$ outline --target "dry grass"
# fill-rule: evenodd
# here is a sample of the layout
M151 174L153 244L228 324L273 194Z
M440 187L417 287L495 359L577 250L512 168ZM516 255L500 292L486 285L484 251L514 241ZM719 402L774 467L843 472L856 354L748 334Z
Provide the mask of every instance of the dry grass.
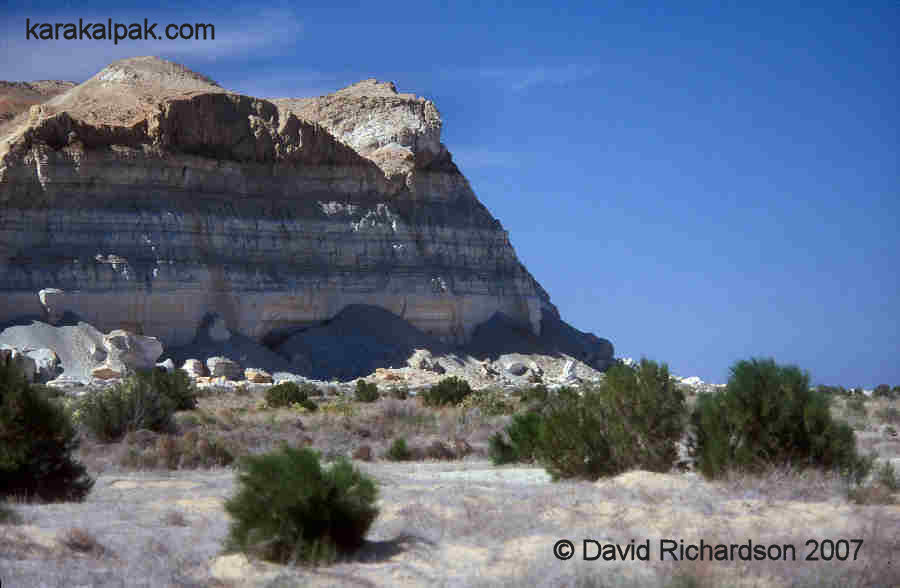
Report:
M74 527L69 529L60 539L61 544L71 550L78 553L98 558L112 555L106 547L99 543L95 537L83 528Z

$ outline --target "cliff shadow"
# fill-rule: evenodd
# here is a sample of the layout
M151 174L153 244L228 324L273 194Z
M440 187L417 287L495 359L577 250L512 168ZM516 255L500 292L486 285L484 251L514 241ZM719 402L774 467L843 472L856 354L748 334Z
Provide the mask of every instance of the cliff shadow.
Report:
M580 331L551 313L543 311L541 321L541 335L535 336L529 328L502 313L497 313L489 320L476 327L470 343L461 347L462 351L480 360L496 361L504 354L538 354L559 357L567 355L603 371L613 359L614 351L611 341Z

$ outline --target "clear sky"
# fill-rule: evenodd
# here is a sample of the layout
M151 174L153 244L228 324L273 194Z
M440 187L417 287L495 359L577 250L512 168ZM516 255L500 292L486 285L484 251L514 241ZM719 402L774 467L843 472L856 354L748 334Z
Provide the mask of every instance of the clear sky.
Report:
M308 2L252 4L196 1L186 4L34 2L22 10L7 4L0 14L0 80L85 79L115 59L148 54L178 61L238 92L267 97L319 95L368 77L394 81L399 89L435 100L444 120L443 140L482 201L504 225L520 258L546 289L568 323L612 340L617 355L666 361L674 373L723 383L734 360L765 356L809 370L814 382L848 386L900 385L900 178L898 174L898 38L900 6L897 2L783 2L553 3ZM216 41L26 41L25 18L42 22L104 21L169 23L200 22L216 25Z

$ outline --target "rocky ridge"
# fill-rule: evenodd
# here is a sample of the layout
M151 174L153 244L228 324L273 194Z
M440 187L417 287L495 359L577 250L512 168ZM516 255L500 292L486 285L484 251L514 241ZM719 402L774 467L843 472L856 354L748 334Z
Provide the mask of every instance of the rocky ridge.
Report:
M194 344L199 324L216 315L236 337L275 348L302 330L320 326L348 307L360 305L382 308L442 346L470 344L476 329L498 315L547 353L568 354L602 371L613 357L610 342L568 328L563 347L543 336L545 325L564 325L547 294L519 261L502 226L479 201L440 140L442 121L432 101L398 92L393 84L367 80L321 98L264 100L229 92L208 78L171 62L145 57L114 62L91 79L23 112L0 132L0 328L31 318L58 325L68 314L105 332L120 329L157 338L168 349ZM311 360L297 357L297 372Z

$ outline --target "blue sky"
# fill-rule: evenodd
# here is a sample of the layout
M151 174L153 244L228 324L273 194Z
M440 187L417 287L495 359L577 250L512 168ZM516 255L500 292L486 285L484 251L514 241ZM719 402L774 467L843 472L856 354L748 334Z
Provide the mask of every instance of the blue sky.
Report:
M481 199L506 228L518 254L571 324L612 340L619 356L647 357L668 363L674 373L723 383L734 360L763 355L810 370L814 382L849 386L900 385L900 182L898 176L898 36L900 8L896 2L871 2L850 6L827 2L733 3L524 3L308 3L253 5L197 1L189 7L35 1L26 9L4 8L0 22L0 80L86 79L115 58L151 54L181 62L235 91L269 97L319 95L368 77L394 81L400 90L434 99L444 118L444 141ZM125 41L114 47L110 42L25 40L25 21L65 22L97 20L215 23L216 41Z

